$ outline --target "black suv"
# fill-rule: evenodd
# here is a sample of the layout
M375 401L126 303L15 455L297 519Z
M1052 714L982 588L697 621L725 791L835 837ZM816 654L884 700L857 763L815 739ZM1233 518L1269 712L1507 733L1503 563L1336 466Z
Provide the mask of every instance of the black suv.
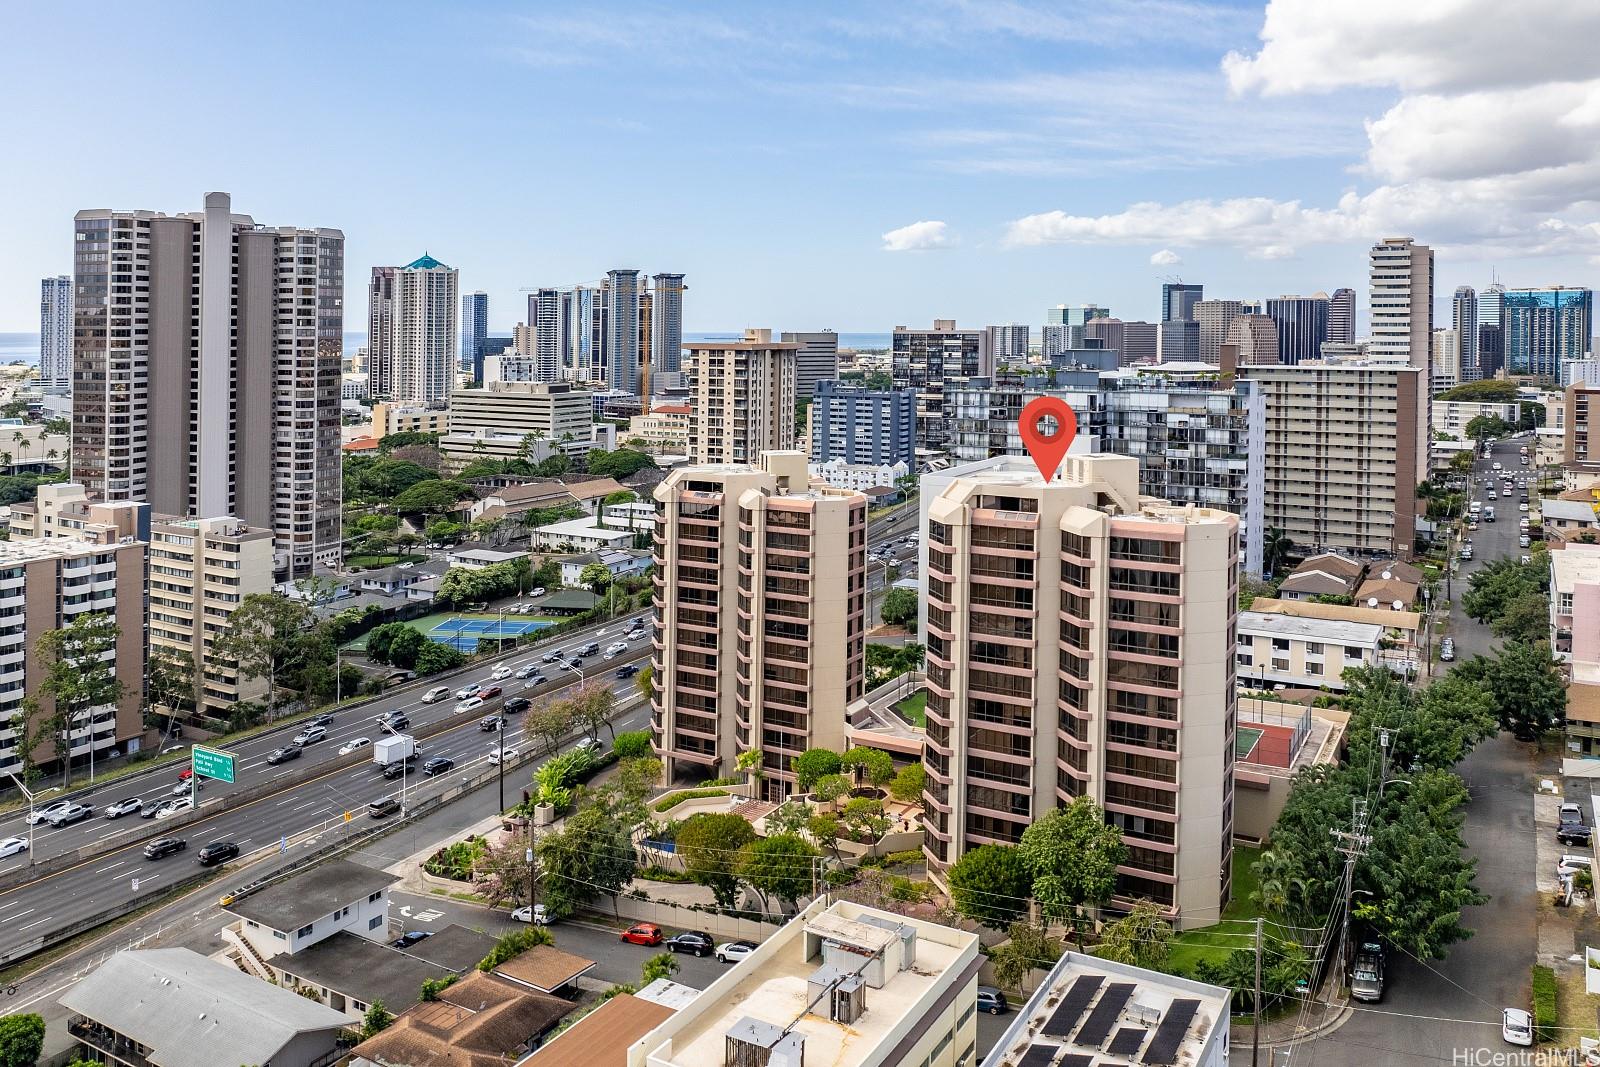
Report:
M674 953L685 952L701 957L710 955L714 949L714 942L709 934L697 931L688 931L665 940L663 944Z
M1584 821L1582 809L1577 803L1563 803L1560 807L1558 816L1557 841L1563 844L1588 846L1591 840L1592 830Z
M186 841L178 838L162 838L150 842L143 848L143 853L146 859L152 860L161 859L168 855L186 850Z
M454 761L446 757L435 757L430 759L423 765L422 770L425 775L431 776L446 772L455 766Z
M207 867L222 863L228 860L237 858L240 854L240 848L236 843L226 841L208 843L197 852L197 859L200 865Z
M515 696L506 700L502 706L502 712L510 714L525 712L531 705L531 700L525 697Z

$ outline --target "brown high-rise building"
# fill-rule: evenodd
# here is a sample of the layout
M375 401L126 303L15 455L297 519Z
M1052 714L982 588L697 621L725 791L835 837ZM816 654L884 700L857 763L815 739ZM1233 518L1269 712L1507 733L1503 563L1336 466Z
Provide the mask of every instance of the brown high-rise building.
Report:
M1271 365L1279 362L1279 339L1276 324L1272 318L1263 314L1250 314L1237 316L1232 322L1224 342L1236 347L1236 366L1259 365Z
M145 500L157 513L196 517L230 515L274 532L274 566L280 575L307 575L317 560L338 557L341 488L340 381L343 317L343 236L339 230L259 227L249 216L231 214L229 194L212 192L201 212L171 216L149 211L85 210L76 215L72 475L94 500Z
M1210 925L1228 896L1231 854L1239 520L1227 512L1140 498L1138 460L1123 455L1068 455L1060 478L1044 483L1028 458L999 458L924 477L927 680L925 851L935 879L970 849L986 844L1015 844L1033 820L1084 795L1093 798L1123 835L1129 854L1118 870L1117 902L1152 899L1181 925Z
M755 464L762 452L793 450L796 439L794 414L797 402L797 342L772 342L770 329L746 330L742 341L693 342L685 345L692 417L690 461L703 464Z
M765 453L759 466L720 464L675 469L655 491L658 509L654 538L656 638L653 662L652 729L668 782L692 775L697 768L706 776L730 775L741 752L761 750L765 795L778 799L794 790L793 758L811 747L845 748L845 707L863 694L867 499L859 492L809 484L805 454L797 452Z

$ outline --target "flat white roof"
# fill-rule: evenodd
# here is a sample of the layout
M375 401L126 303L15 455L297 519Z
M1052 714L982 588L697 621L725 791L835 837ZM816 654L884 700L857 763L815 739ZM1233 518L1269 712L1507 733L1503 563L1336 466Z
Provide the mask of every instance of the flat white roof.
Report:
M552 534L565 534L595 537L631 539L637 531L629 530L619 530L599 525L588 519L575 519L549 524L535 528L535 533Z
M1541 501L1539 507L1541 515L1546 518L1558 518L1564 520L1593 523L1598 520L1592 504L1586 501L1554 498Z
M1337 620L1318 619L1274 613L1270 614L1244 610L1238 614L1237 630L1242 635L1289 638L1350 644L1376 644L1384 633L1381 625Z
M1591 546L1580 544L1569 544L1562 550L1550 552L1554 587L1559 592L1572 592L1575 585L1600 583L1600 546Z

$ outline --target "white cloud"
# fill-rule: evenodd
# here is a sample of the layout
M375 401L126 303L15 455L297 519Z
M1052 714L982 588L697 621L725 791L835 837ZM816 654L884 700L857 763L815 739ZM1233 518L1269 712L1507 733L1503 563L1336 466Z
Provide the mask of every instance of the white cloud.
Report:
M1273 0L1267 11L1262 50L1251 57L1230 54L1222 66L1234 91L1289 94L1362 86L1393 86L1402 95L1378 117L1365 123L1367 145L1355 172L1381 184L1346 192L1328 206L1259 197L1197 199L1175 204L1140 203L1103 215L1072 215L1056 210L1029 215L1011 222L1005 239L1012 245L1080 243L1232 246L1255 258L1282 258L1309 244L1369 242L1385 234L1410 234L1435 245L1507 255L1600 254L1600 55L1591 46L1600 36L1600 4L1559 4L1535 0L1512 21L1486 0L1406 4Z
M1178 264L1182 262L1182 257L1170 249L1163 249L1151 255L1149 261L1151 265L1162 266L1169 266Z
M925 251L949 247L953 242L947 235L945 221L927 220L913 223L882 234L883 250L890 252Z

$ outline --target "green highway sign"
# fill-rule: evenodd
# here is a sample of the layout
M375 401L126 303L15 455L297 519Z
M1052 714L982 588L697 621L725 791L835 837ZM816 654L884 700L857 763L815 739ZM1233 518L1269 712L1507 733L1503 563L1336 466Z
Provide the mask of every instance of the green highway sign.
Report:
M230 783L235 782L235 755L230 753L195 746L191 748L193 772L198 775Z

